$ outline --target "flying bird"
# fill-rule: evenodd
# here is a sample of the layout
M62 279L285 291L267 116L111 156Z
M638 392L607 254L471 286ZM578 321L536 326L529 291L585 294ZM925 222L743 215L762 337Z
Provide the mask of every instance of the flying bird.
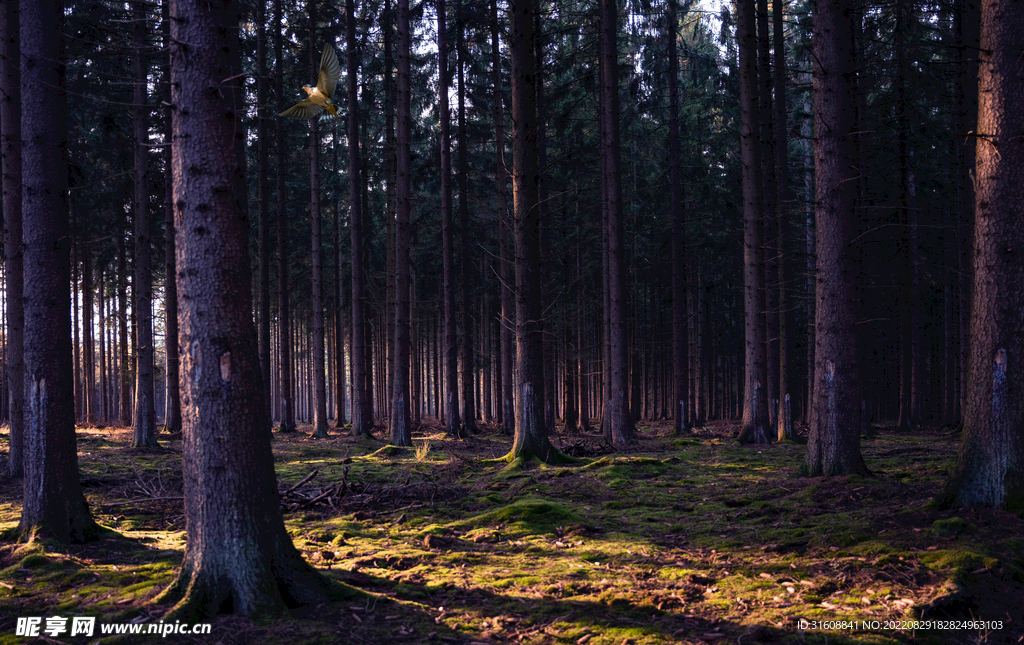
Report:
M335 105L331 100L336 88L341 72L341 67L333 47L328 45L323 51L316 88L306 85L302 88L309 96L292 107L280 113L279 116L306 119L314 118L326 111L334 117L339 116Z

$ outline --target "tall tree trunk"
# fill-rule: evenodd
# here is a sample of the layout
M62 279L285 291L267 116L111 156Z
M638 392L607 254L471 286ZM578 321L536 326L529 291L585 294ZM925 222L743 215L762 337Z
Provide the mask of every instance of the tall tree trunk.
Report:
M135 238L135 270L133 286L133 310L137 326L135 407L133 419L133 435L131 445L135 447L157 447L154 384L154 353L152 311L152 226L149 201L147 98L148 68L145 58L147 16L144 1L138 0L133 6L133 84L135 159L135 193L133 207Z
M320 146L317 119L310 119L310 192L312 288L312 347L313 395L314 401L312 413L313 429L313 438L328 438L326 397L324 344L325 340L324 321L321 234L319 191L319 150Z
M1021 34L1024 29L1024 4L982 0L978 119L977 123L974 248L974 284L970 334L971 348L967 406L964 421L963 443L951 475L937 501L948 507L994 507L1020 514L1024 507L1024 380L1017 378L1017 362L1024 357L1024 322L1019 313L1024 310L1024 264L1019 251L1024 243L1024 138L1024 85L1021 81Z
M310 134L310 196L312 292L311 304L312 308L312 357L311 364L313 385L312 389L313 401L312 417L313 425L313 438L328 438L326 397L324 344L325 340L324 321L320 205L319 192L319 154L320 144L317 118L309 120ZM319 69L319 59L316 34L316 2L308 2L310 67L315 70ZM334 47L330 43L324 46Z
M172 433L182 431L179 374L178 323L174 214L173 202L172 149L173 134L172 129L173 110L170 104L170 89L168 85L164 142L165 176L165 265L166 269L164 303L165 311L165 362L166 388L164 426L165 430ZM169 25L169 0L163 0L162 8L165 27L164 36L169 51L170 38ZM260 208L266 203L265 182L261 175L260 181L265 190L260 199ZM265 84L265 63L260 79ZM264 259L265 246L261 246L261 263ZM264 98L259 101L261 107L266 103L265 92ZM260 134L261 145L265 135L265 129ZM266 319L269 324L269 301ZM169 75L169 56L168 52L168 79Z
M510 255L510 227L506 190L507 172L504 156L505 146L504 131L499 30L497 0L491 0L491 6L492 82L494 89L494 114L496 158L496 175L498 207L501 315L500 336L502 373L501 380L501 419L506 432L514 432L515 410L514 403L515 393L513 368L514 358L514 332L515 318L512 285L513 279Z
M411 215L411 113L409 0L398 0L397 31L398 66L396 151L397 199L397 217L395 221L395 284L394 339L392 372L391 413L390 417L391 443L400 446L412 446L412 430L410 416L409 377L410 355L410 319L409 314Z
M462 15L462 0L457 0L457 26L456 43L458 86L458 163L459 215L460 229L459 233L461 298L460 317L461 334L459 351L462 365L462 420L464 433L478 433L476 422L475 389L475 362L473 342L473 322L470 306L469 182L465 104L465 65L466 51L463 43L465 28Z
M24 323L23 282L24 262L22 239L22 169L19 11L18 3L9 0L0 7L0 123L0 152L2 156L2 178L6 296L7 312L6 372L9 400L8 415L9 425L8 477L17 478L23 476L24 432Z
M803 174L805 214L805 232L806 292L808 316L807 321L807 364L806 397L804 408L805 422L809 424L811 416L811 402L813 401L815 352L815 271L816 261L814 209L814 198L813 131L813 114L811 102L806 99L803 106L805 117L801 125L801 132L804 142L804 169ZM812 82L809 77L806 82Z
M269 197L269 146L270 138L267 131L268 86L269 82L267 65L266 0L256 0L257 53L257 112L256 116L257 136L258 263L258 276L257 327L260 362L266 399L270 402L270 265L272 254L270 246ZM169 248L167 253L168 261L173 260L173 251ZM169 222L169 230L173 231L173 223Z
M774 132L776 213L777 229L776 242L773 248L777 264L778 354L778 409L776 414L777 424L776 433L779 440L792 439L790 408L787 402L790 392L789 375L790 351L790 318L787 288L786 244L788 237L788 212L791 202L788 190L789 172L788 163L786 81L786 71L783 12L784 0L773 0L774 94ZM774 367L770 362L767 368L771 371Z
M287 242L289 217L286 212L286 184L285 179L286 169L284 143L284 125L282 119L276 119L275 144L277 176L276 195L277 199L278 255L278 313L280 348L280 432L289 433L295 431L295 414L292 390L292 352L288 268L289 263ZM275 33L275 56L277 68L277 81L278 113L286 108L283 91L283 74L284 60L282 50L282 45L284 26L282 8L282 0L275 0Z
M118 258L118 299L119 351L120 383L119 426L124 427L129 425L131 417L131 371L129 359L127 297L127 253L124 238L119 235L117 244Z
M678 434L687 430L687 414L686 403L689 387L687 379L689 363L688 357L687 318L686 304L687 298L685 264L684 209L680 155L678 78L679 72L676 44L678 26L676 15L676 0L667 0L667 30L669 69L669 181L672 269L671 278L672 300L672 348L673 382L672 413L674 432Z
M545 76L546 72L544 58L545 47L542 20L544 9L544 0L538 0L538 8L534 15L534 48L536 59L536 76L535 80L537 120L538 133L537 138L539 176L538 197L538 207L541 226L541 267L542 275L550 275L552 271L551 236L551 226L548 218L549 196L547 146L547 106L545 96ZM544 402L545 426L555 431L555 396L556 386L554 377L556 348L551 318L542 318L540 322L545 354L544 371L545 398ZM544 289L544 280L542 279L541 305L543 313L550 311L551 299L550 289Z
M548 440L549 429L544 424L543 346L539 321L541 317L540 224L537 206L538 191L537 134L534 35L534 0L509 0L512 96L513 150L512 172L515 246L516 306L515 431L509 460L529 460L535 458L551 462L558 454Z
M745 359L742 425L739 438L741 443L769 443L767 411L766 362L765 273L763 267L763 246L764 242L761 151L758 138L759 118L754 0L737 0L737 38L739 45L742 180L744 225L744 335Z
M84 408L82 399L83 391L80 355L80 317L79 300L80 270L78 264L78 253L77 228L74 217L72 216L71 228L72 240L71 254L72 296L73 354L73 375L74 381L75 415L76 422L81 420ZM21 190L17 189L16 194L20 201ZM13 443L16 439L11 434L12 450L14 450ZM9 335L8 342L13 344L13 340ZM21 240L21 235L19 234L16 239ZM23 328L23 313L22 315L22 330ZM21 415L23 424L23 411ZM23 387L22 390L22 402L23 400ZM7 237L8 241L13 237ZM20 96L19 98L19 109L20 107ZM19 118L19 129L20 127L20 116ZM20 162L19 164L19 175L20 173ZM10 313L10 304L8 307Z
M333 344L334 348L333 360L335 377L333 382L335 410L335 428L342 428L346 425L347 405L346 407L347 384L345 350L350 320L346 318L346 309L345 300L349 292L345 285L344 257L342 248L343 230L342 214L343 210L339 180L339 187L335 199L334 234L335 284L335 320ZM332 152L332 168L336 176L341 172L338 157L339 128L337 119L334 124ZM358 81L353 78L353 84ZM358 191L358 183L355 190Z
M636 435L630 415L628 398L629 374L627 331L628 305L626 295L626 276L620 171L618 74L617 69L617 6L615 0L600 0L601 113L602 129L601 152L604 162L608 271L608 309L609 329L607 333L609 362L606 372L609 383L603 423L604 436L615 447L635 443Z
M367 396L368 384L364 304L363 243L361 165L359 146L358 68L355 30L356 20L354 0L346 0L347 95L348 115L347 139L349 156L349 214L351 278L351 312L352 318L351 335L352 413L352 429L357 436L369 436L372 426L372 413Z
M99 315L98 326L99 356L98 360L99 388L99 394L97 404L97 419L99 427L105 427L108 418L107 397L107 374L106 351L106 319L105 312L106 308L104 270L100 267L98 278L99 285L97 290L98 302L97 310Z
M285 531L276 489L270 441L270 425L251 315L251 288L243 197L244 166L235 146L243 106L241 85L240 78L237 5L212 5L202 0L174 0L172 7L172 100L175 110L174 182L178 218L181 309L180 343L183 351L184 419L183 472L188 542L179 576L158 601L178 601L167 617L189 620L203 619L227 607L240 614L285 613L285 606L323 602L331 598L334 587L303 560ZM204 167L205 173L189 173L188 167Z
M978 55L980 44L980 16L978 0L959 0L957 5L956 24L958 36L957 59L958 76L956 90L958 126L957 187L957 232L960 240L958 263L960 280L958 293L959 313L959 376L958 417L962 417L967 407L970 336L970 307L973 278L973 264L972 259L975 192L973 175L977 137L967 135L977 126L978 94Z
M758 66L759 113L761 156L764 242L762 248L763 265L765 272L765 315L766 364L763 394L768 408L768 435L772 436L775 429L773 424L777 407L772 404L779 397L777 380L779 360L778 339L778 322L779 310L777 295L778 256L776 252L778 241L777 185L775 170L775 151L772 104L772 73L767 0L757 0Z
M93 262L91 246L85 241L82 245L82 259L83 325L83 396L84 420L87 425L95 425L97 421L96 414L95 362L95 351L93 319L94 305L93 270Z
M910 167L907 83L907 61L905 33L909 26L908 11L905 0L897 0L896 7L895 47L897 56L896 101L897 143L900 175L899 208L901 261L900 272L900 349L901 355L900 382L900 410L897 428L910 431L912 424L920 422L921 373L920 344L920 314L918 305L917 252L917 217L913 203L913 174Z
M853 160L854 97L850 83L853 68L851 6L850 0L818 4L813 17L814 44L813 90L815 117L816 216L817 234L815 383L807 454L801 471L810 476L868 473L859 449L861 422L860 374L857 364L857 349L854 331L855 311L853 278L855 268L850 249L854 230L856 178Z
M61 29L63 4L58 0L22 0L20 7L20 42L22 83L29 88L47 88L46 92L22 92L22 138L33 143L22 150L22 210L24 253L24 362L25 394L24 443L24 490L19 531L22 539L48 538L60 542L81 542L95 537L98 533L80 486L75 435L74 402L69 394L72 390L70 286L70 239L66 165L67 129L63 66L64 44Z
M446 418L444 422L450 435L457 437L465 436L460 420L457 358L453 255L452 214L451 194L450 121L449 101L450 75L448 69L448 51L445 6L444 0L437 0L438 26L437 36L438 42L440 87L438 96L439 102L439 133L441 188L441 222L443 274L442 279L444 332L442 397Z

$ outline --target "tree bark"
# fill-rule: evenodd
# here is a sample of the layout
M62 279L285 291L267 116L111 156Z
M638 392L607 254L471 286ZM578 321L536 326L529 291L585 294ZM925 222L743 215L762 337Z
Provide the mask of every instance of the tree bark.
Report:
M513 153L513 213L515 246L516 306L515 430L512 449L507 458L511 461L539 460L554 461L559 453L551 446L548 437L549 429L544 424L543 346L539 321L541 316L540 235L539 212L537 208L538 191L537 134L534 37L534 0L509 0L512 95Z
M602 132L601 150L604 168L608 271L608 311L609 329L607 333L609 362L606 376L609 380L608 393L602 424L605 437L613 446L623 446L636 442L636 434L630 414L628 397L629 377L626 282L620 167L618 79L617 64L617 13L615 0L600 0L601 106Z
M1019 252L1024 244L1024 138L1024 85L1019 74L1022 51L1020 35L1024 27L1024 4L982 0L978 119L977 123L974 248L974 284L970 334L971 341L967 407L965 411L963 441L954 469L937 501L945 507L994 507L1019 514L1024 508L1024 390L1015 370L1024 353L1024 324L1019 313L1024 309L1024 263Z
M81 250L82 289L83 295L82 311L83 323L82 353L83 369L83 399L84 419L86 424L91 426L97 423L96 412L95 364L95 351L93 317L94 307L93 268L92 249L88 242L83 242Z
M70 267L70 236L66 163L67 140L66 101L64 86L64 44L61 32L62 4L59 0L21 0L20 25L21 78L25 88L47 87L47 92L22 92L22 139L32 143L22 149L22 210L24 253L24 376L25 382L24 491L19 531L22 539L49 538L63 543L89 540L99 534L80 487L76 445L72 375Z
M679 107L678 82L679 68L676 47L678 25L676 15L676 0L667 0L667 31L669 67L669 185L670 209L672 270L671 277L672 301L672 350L673 380L672 415L674 432L679 435L687 430L687 415L692 413L686 406L689 391L688 374L687 302L684 215L684 208L680 159Z
M762 248L763 265L765 272L764 306L766 351L765 379L763 393L768 408L769 438L774 434L777 407L774 403L779 396L777 379L779 360L778 337L778 322L779 310L777 294L778 255L777 250L778 241L777 184L775 170L775 148L772 103L772 71L767 0L757 0L758 80L762 185L764 242Z
M256 108L257 146L258 258L257 332L261 371L265 390L264 395L270 402L270 267L272 252L270 247L269 196L269 136L267 130L268 85L266 15L266 0L260 0L256 3L257 73L257 104ZM173 261L174 253L170 244L167 251L168 262ZM169 232L173 232L173 220L168 220ZM170 334L169 328L167 338L177 338Z
M131 415L131 372L129 360L127 297L127 255L126 245L123 237L119 236L117 245L118 257L118 299L119 351L120 383L119 426L124 427L129 426Z
M280 346L280 420L279 431L286 434L296 430L292 390L292 350L288 277L288 216L286 212L285 152L283 138L284 122L277 118L275 132L275 142L277 177L276 194L277 198L278 254L278 315ZM277 26L275 40L275 55L277 67L277 81L278 113L286 108L283 91L283 72L284 60L282 50L282 45L284 26L282 8L282 0L275 0L275 22Z
M778 352L779 356L778 399L777 424L776 433L779 440L792 439L791 418L786 402L789 395L790 331L790 308L787 291L786 243L789 229L788 212L791 203L788 186L789 177L787 132L786 71L783 12L784 0L773 0L774 94L774 130L776 213L777 228L776 243L773 248L777 264ZM775 369L770 362L769 369Z
M767 367L765 317L765 272L763 266L763 248L764 242L761 151L758 138L759 118L754 0L737 0L737 38L739 45L742 181L744 225L744 335L745 359L743 419L739 439L741 443L769 443L766 371Z
M242 114L237 4L212 5L202 0L174 0L172 7L172 101L175 106L173 170L179 241L177 256L180 279L180 341L183 357L182 392L185 404L183 458L187 543L180 574L157 602L178 601L166 617L194 621L225 610L248 615L284 613L285 606L329 601L337 589L303 560L285 531L276 488L270 444L270 420L263 388L252 318L247 233L243 200L244 167L235 144L244 131L236 126ZM190 167L203 167L204 173L187 172Z
M439 130L441 193L441 206L443 321L444 325L442 399L446 418L444 422L450 435L456 437L465 437L461 423L458 402L458 367L457 356L454 281L451 189L450 122L449 100L450 76L448 69L448 51L445 6L444 0L437 0L439 67L440 87L438 96L439 102Z
M458 87L458 168L457 172L459 195L459 229L460 263L459 268L461 288L460 293L461 298L460 317L461 334L459 351L462 365L462 415L463 433L478 433L476 422L475 387L475 369L473 322L470 305L469 180L466 134L465 95L465 75L464 71L466 54L463 44L465 28L462 15L462 0L457 0L457 27L456 44Z
M505 139L503 120L503 107L499 29L497 0L491 0L491 6L492 82L494 90L494 110L497 196L498 202L500 302L501 309L500 332L500 345L502 372L501 377L500 415L505 432L514 432L514 398L515 394L513 369L514 355L514 332L515 318L512 288L513 275L509 256L510 238L509 232L510 226L507 199L507 171L504 157Z
M135 159L135 193L133 207L135 238L135 270L133 286L133 310L136 322L137 344L135 348L136 386L132 447L157 447L154 387L154 352L152 310L152 226L149 202L147 95L148 68L144 56L146 32L146 17L145 4L140 0L133 5L133 84Z
M364 300L363 244L361 166L359 146L359 110L357 93L358 73L358 63L355 32L356 20L354 0L346 0L347 95L348 113L349 191L349 210L351 279L351 316L352 429L357 436L368 436L372 428L372 413L367 396L366 343Z
M395 289L394 336L390 428L392 445L412 446L412 429L410 417L409 377L410 355L410 317L409 313L411 214L411 134L410 37L409 0L398 0L397 23L398 40L397 126L396 136L397 214L395 222Z
M319 187L319 159L320 141L317 118L309 119L310 137L310 210L311 232L311 259L312 355L311 359L313 407L312 412L313 438L328 438L328 429L326 395L324 345L325 341L323 295L323 276L321 240L321 225ZM319 60L316 33L316 17L315 2L308 2L310 67L317 71ZM334 47L330 43L324 46Z
M856 341L853 329L855 314L853 278L855 269L851 248L854 226L856 190L856 170L853 164L854 98L850 82L853 74L851 0L818 4L813 17L814 43L813 93L814 97L817 243L816 336L813 401L807 454L801 471L808 476L856 474L868 474L860 452L861 399Z
M972 262L974 211L975 193L973 180L976 137L967 135L977 126L978 94L978 53L980 45L980 16L978 0L960 0L957 5L956 28L958 36L956 100L957 104L958 134L956 141L958 147L957 164L957 230L960 241L958 252L959 282L958 296L959 312L959 390L957 400L957 416L962 418L967 406L967 388L970 340L969 336L971 289L973 283Z
M319 194L319 150L320 146L317 119L309 120L310 130L310 193L312 288L312 355L311 365L313 373L313 438L328 438L328 429L326 398L324 343L325 339L324 322L321 234L321 224Z
M165 265L166 269L164 303L165 311L165 360L166 390L164 424L165 431L174 433L182 430L179 376L178 326L177 315L178 308L177 295L174 214L173 202L172 149L173 134L172 129L173 110L170 105L170 89L168 85L167 98L164 158L166 171L165 184ZM165 0L162 4L163 18L165 26L164 37L169 49L170 40L169 23L169 3ZM260 201L261 210L266 202L265 183L261 172L261 184L265 189ZM265 60L260 79L265 85ZM261 262L268 260L263 257L266 246L261 246ZM262 108L266 101L264 89L264 98L258 102ZM265 126L260 135L261 144L265 135ZM266 319L269 325L269 300ZM168 52L168 75L169 79L169 56ZM266 267L261 263L261 270ZM263 222L261 213L261 227Z
M5 1L0 9L0 135L0 151L2 155L2 177L6 295L7 313L6 371L9 401L8 413L9 426L8 477L17 478L23 476L24 430L24 333L23 282L24 262L22 239L22 177L20 39L19 34L19 9L17 1Z

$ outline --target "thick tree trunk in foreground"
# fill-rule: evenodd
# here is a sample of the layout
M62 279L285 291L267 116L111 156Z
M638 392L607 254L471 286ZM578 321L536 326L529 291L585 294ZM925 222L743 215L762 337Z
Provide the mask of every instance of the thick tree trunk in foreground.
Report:
M1024 4L984 0L982 4L978 118L976 151L974 291L970 333L971 343L970 368L962 447L951 476L938 500L945 506L992 507L1019 513L1024 509L1024 379L1017 378L1024 352L1024 267L1024 178L1024 85L1021 75L1022 48L1020 35L1024 29Z
M513 195L516 289L516 316L515 429L510 460L539 459L552 462L558 454L548 440L549 429L544 424L543 346L541 332L540 220L537 206L538 194L537 133L535 76L536 64L533 48L534 0L511 0L509 4L512 92L513 150Z
M445 415L444 423L449 434L455 437L464 437L458 402L458 367L457 356L454 282L451 187L450 118L448 91L450 84L450 75L448 69L448 48L446 36L445 0L437 0L439 65L440 88L439 93L439 130L441 193L441 211L443 319L443 374L441 393Z
M135 162L135 194L133 206L135 237L135 271L133 287L133 308L137 332L137 343L135 349L136 387L132 447L157 447L154 378L154 347L152 309L152 222L149 210L148 139L147 116L147 67L144 57L146 30L146 13L144 4L138 0L133 6L133 83Z
M605 374L609 382L602 424L605 438L616 447L636 442L636 434L630 414L628 396L629 376L626 281L622 202L620 172L618 77L617 70L617 13L615 0L601 0L600 9L601 106L602 134L601 151L605 190L605 208L608 275L608 314L609 328L607 332L609 364Z
M393 349L390 430L392 445L412 446L412 430L410 416L409 376L410 356L410 315L409 302L411 265L410 261L411 179L411 136L410 37L409 0L398 0L398 65L396 153L397 196L397 215L395 223L395 235L396 305L394 317L394 345Z
M22 81L26 87L46 87L49 91L22 93L22 137L33 144L23 148L22 204L24 255L24 363L25 395L24 492L20 529L21 538L31 540L37 535L62 542L85 541L98 533L80 487L75 434L70 299L70 232L67 199L66 147L67 143L66 101L61 61L65 53L61 32L62 4L59 0L22 0L20 10Z
M7 323L6 371L9 397L9 431L8 475L14 479L23 475L24 428L24 370L23 347L24 331L22 217L22 168L19 21L18 2L7 0L0 9L0 127L0 150L2 154L2 177Z
M769 443L767 384L765 379L767 370L765 300L765 273L763 269L763 247L764 241L762 199L763 180L758 132L759 128L755 21L754 0L737 0L737 36L740 58L739 68L740 88L742 181L744 225L744 274L745 372L743 416L739 440L743 443Z
M860 388L856 340L854 333L855 309L853 280L855 267L851 249L854 229L854 209L856 194L856 171L853 165L854 98L850 83L853 72L851 6L850 0L832 3L819 3L814 14L814 51L813 86L815 117L815 136L817 264L814 385L807 455L801 471L810 476L868 473L859 449L861 423Z
M172 1L172 101L175 105L173 165L178 242L180 344L183 358L182 389L185 411L183 457L187 544L179 576L158 601L178 601L166 619L197 620L225 610L248 615L284 612L286 605L319 603L330 599L334 586L304 561L285 531L276 486L270 443L270 420L262 383L252 316L246 220L241 197L245 173L236 146L236 137L244 136L237 124L242 115L237 6L231 3L213 5L203 0ZM204 167L205 173L187 172L192 167Z

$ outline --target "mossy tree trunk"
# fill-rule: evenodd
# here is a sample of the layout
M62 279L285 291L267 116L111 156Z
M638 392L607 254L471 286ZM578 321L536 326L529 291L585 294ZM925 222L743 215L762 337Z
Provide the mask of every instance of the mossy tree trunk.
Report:
M533 0L512 0L509 4L512 90L513 154L513 211L515 249L516 309L515 429L510 460L540 459L549 462L557 453L548 440L549 429L544 424L543 346L541 328L540 221L537 205L538 197L537 127L535 78L536 62L533 47L535 6Z
M976 150L974 291L970 333L971 341L967 407L965 412L963 442L955 467L938 501L944 506L991 507L1021 512L1024 508L1024 382L1017 376L1024 353L1024 255L1024 162L1024 88L1020 73L1022 49L1020 34L1024 28L1024 5L986 0L982 2L978 121Z
M277 492L270 443L270 419L262 383L256 335L252 320L247 228L243 200L244 164L235 144L244 131L237 126L244 113L238 37L239 6L234 3L209 3L202 0L175 0L171 6L172 27L171 70L174 139L173 166L179 282L179 341L183 356L181 377L184 415L183 469L187 534L186 552L178 578L157 601L177 603L168 616L194 620L227 610L248 615L283 613L287 605L318 603L330 599L336 588L304 561L285 531Z
M861 423L860 388L856 341L853 329L855 310L853 279L854 267L850 249L853 238L856 177L852 136L854 121L854 98L850 82L853 69L851 3L845 0L837 3L820 3L814 15L814 56L813 81L815 132L817 281L816 286L816 321L814 383L808 447L802 471L811 476L868 473L859 449Z
M32 143L22 150L22 202L24 257L24 355L25 403L24 488L20 532L23 539L32 539L38 535L64 542L86 541L98 532L80 488L75 435L71 334L70 241L66 164L67 130L63 69L62 4L59 0L22 0L20 7L22 81L26 87L44 87L49 91L22 93L22 139Z

